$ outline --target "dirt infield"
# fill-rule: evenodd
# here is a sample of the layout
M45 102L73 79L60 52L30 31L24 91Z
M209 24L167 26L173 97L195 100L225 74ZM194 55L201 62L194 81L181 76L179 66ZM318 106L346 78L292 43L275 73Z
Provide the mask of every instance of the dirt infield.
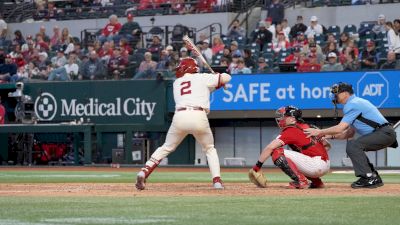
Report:
M351 189L349 183L327 183L326 188L320 189L311 189L295 190L287 188L287 183L270 183L268 188L263 189L255 187L252 183L225 183L225 190L214 190L210 183L154 183L148 182L146 190L142 191L135 190L133 183L38 183L33 184L27 183L22 184L12 183L6 183L0 184L0 196L117 196L135 196L139 197L154 196L297 196L301 195L316 196L362 196L366 195L371 196L400 196L400 184L386 184L382 187L376 189L360 190ZM56 167L29 168L23 167L19 168L11 167L6 168L0 168L1 171L43 170L60 171L123 171L135 173L139 168L78 167ZM195 172L208 171L208 168L159 168L156 172L179 172L188 171ZM221 172L245 172L249 169L243 168L224 168Z

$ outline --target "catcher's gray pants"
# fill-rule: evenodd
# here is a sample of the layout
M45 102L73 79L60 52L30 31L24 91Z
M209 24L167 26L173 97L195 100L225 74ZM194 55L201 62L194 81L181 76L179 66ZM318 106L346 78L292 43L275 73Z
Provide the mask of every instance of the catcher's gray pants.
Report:
M395 142L396 138L396 134L394 130L391 126L386 126L380 128L369 134L364 135L354 140L350 140L347 144L346 151L352 162L356 177L357 176L365 175L368 173L373 173L373 165L370 163L365 151L376 151L387 147L391 145Z

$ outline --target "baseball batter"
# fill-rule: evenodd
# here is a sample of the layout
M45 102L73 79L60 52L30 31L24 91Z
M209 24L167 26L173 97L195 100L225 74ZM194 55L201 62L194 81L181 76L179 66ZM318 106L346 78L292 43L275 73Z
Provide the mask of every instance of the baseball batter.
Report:
M271 142L265 147L260 156L257 163L249 173L250 176L253 173L258 173L265 161L271 156L274 163L279 168L293 180L293 181L289 183L289 188L294 188L301 189L309 187L312 188L322 188L325 186L320 178L330 170L330 163L327 151L330 147L330 144L323 138L307 138L303 130L310 127L302 118L302 111L294 106L285 106L287 107L282 107L277 110L278 118L276 118L278 125L281 129L281 132L276 139ZM286 150L281 147L288 145L293 150ZM308 179L312 181L310 185Z
M173 91L175 103L175 113L166 137L165 143L154 152L146 163L144 168L137 174L136 187L139 191L145 189L145 184L146 180L160 162L163 159L176 149L181 142L188 134L192 134L201 145L203 152L205 152L212 177L214 189L223 189L223 185L220 176L220 167L218 155L214 145L214 141L207 116L210 106L210 93L215 90L223 86L230 81L231 76L227 74L217 74L199 73L199 68L196 61L192 58L182 58L176 69L176 79L173 85Z

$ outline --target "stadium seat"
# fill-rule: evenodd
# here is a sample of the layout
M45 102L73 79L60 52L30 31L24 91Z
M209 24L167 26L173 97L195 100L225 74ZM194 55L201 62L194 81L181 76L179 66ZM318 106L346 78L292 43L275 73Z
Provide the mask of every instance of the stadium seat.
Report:
M223 39L222 40L224 44L224 45L229 46L230 46L231 42L231 39L229 37L225 36L221 38Z
M330 25L327 31L329 33L334 33L339 34L340 32L340 27L335 25L331 26Z
M343 32L348 33L357 33L357 29L356 26L352 24L349 24L345 26L343 30Z

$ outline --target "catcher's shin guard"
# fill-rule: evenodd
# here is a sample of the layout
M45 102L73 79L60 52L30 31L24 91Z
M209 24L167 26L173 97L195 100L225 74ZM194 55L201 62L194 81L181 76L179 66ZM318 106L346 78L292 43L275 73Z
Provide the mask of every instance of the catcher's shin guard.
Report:
M294 181L297 183L308 183L306 177L299 171L297 167L293 162L293 161L286 157L283 153L283 149L281 147L280 149L276 149L272 154L272 159L275 165L278 167Z

